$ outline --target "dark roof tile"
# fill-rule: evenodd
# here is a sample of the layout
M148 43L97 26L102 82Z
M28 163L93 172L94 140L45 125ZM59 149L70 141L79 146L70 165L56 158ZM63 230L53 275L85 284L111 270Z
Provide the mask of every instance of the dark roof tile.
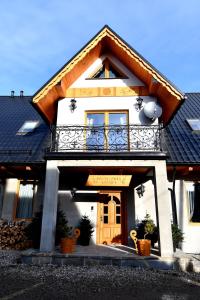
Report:
M168 152L169 157L168 159L168 163L185 163L189 164L191 163L200 164L200 134L193 133L186 120L191 118L192 119L196 118L200 119L200 93L186 93L187 98L174 117L170 124L165 128L164 133L164 150Z
M32 105L32 97L16 97L12 98L7 96L1 96L0 99L0 162L9 163L29 163L44 162L44 151L48 144L50 132L49 127L40 115ZM39 125L33 132L26 135L15 135L24 122L30 120L39 120Z

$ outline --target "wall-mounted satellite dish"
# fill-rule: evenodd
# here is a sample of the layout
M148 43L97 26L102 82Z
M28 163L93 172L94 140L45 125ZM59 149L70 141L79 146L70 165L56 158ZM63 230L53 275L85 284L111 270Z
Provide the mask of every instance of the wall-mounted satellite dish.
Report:
M154 119L159 118L162 114L162 107L157 103L152 101L145 104L145 105L143 110L146 117L148 117L150 119Z

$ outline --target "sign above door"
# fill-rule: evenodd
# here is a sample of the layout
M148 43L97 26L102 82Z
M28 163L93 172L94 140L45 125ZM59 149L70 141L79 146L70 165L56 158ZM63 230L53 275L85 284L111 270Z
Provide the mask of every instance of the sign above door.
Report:
M108 187L106 186L113 187L128 187L130 184L130 180L131 182L132 175L89 175L86 184L86 186L101 186Z

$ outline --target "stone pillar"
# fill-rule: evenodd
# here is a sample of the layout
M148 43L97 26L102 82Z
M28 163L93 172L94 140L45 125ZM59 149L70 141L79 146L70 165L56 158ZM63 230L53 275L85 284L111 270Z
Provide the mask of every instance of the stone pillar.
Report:
M155 168L154 188L155 190L156 211L157 215L157 221L159 229L159 237L160 253L161 257L172 257L173 255L173 247L171 227L170 203L170 196L168 190L168 182L167 177L166 162L164 161L160 161L156 163Z
M19 182L18 179L14 178L10 178L6 180L6 184L5 189L3 200L2 215L2 219L5 219L9 221L12 221L15 216L16 202L17 199L16 198L18 187Z
M46 252L53 251L55 246L55 232L56 228L57 210L58 186L59 188L59 171L57 167L57 162L55 161L47 161L46 171L45 188L44 200L43 204L43 208L42 227L41 232L40 251L44 251Z

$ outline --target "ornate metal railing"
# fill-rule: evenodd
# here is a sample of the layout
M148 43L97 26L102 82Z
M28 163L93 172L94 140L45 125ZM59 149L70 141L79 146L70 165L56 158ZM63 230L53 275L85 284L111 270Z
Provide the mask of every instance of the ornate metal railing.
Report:
M70 126L57 126L52 128L52 137L50 151L53 152L119 152L144 151L161 151L161 134L161 125L123 125L101 126Z

